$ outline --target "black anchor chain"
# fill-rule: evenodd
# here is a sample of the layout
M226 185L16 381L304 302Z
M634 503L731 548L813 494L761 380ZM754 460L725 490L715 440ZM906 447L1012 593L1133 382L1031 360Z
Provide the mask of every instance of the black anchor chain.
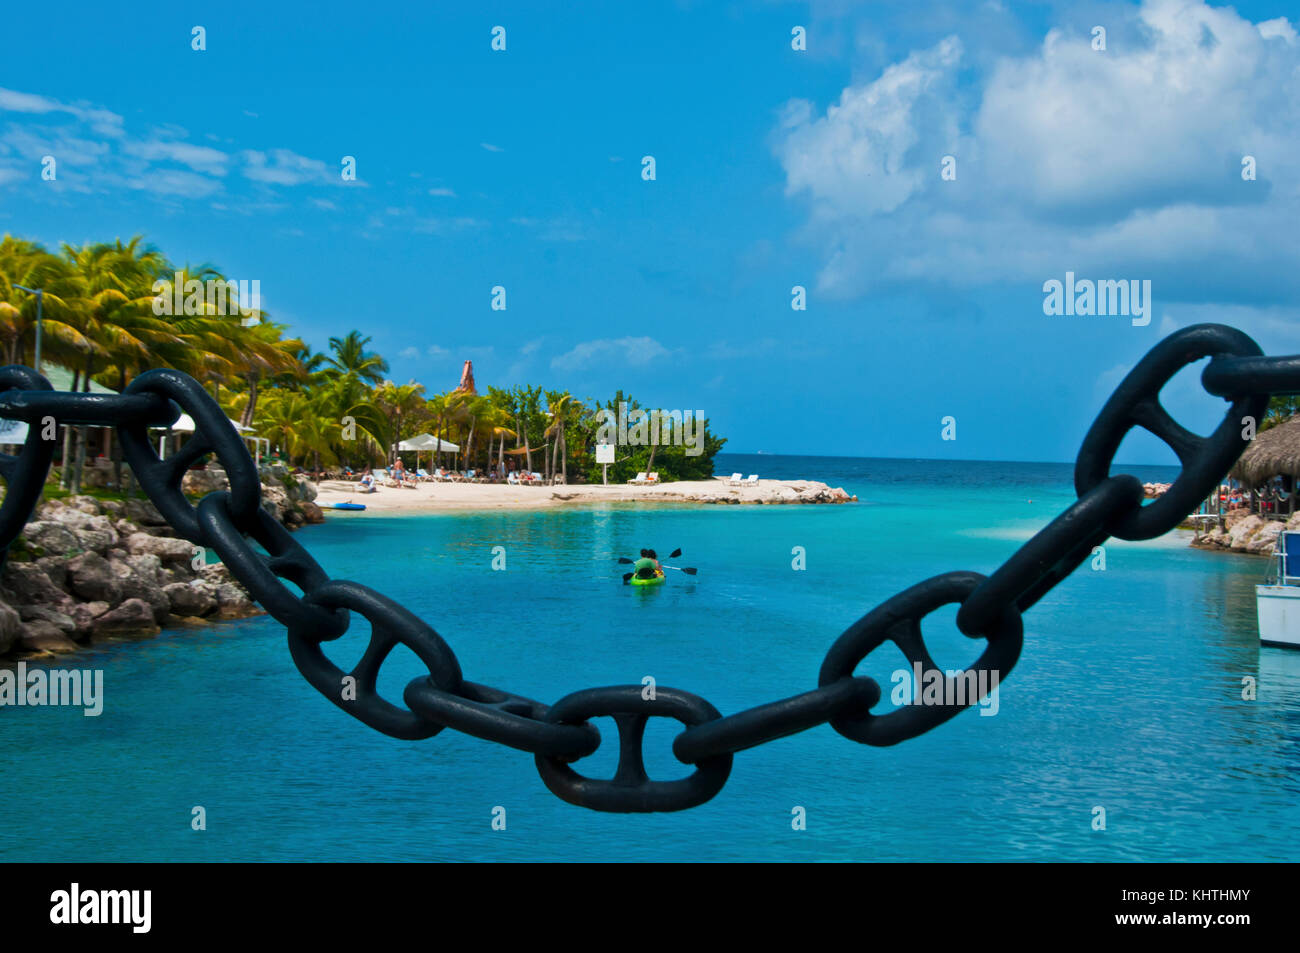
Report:
M813 690L724 717L703 698L663 686L649 694L641 685L595 688L570 694L551 706L464 679L454 651L434 629L382 594L355 582L332 580L301 545L262 508L259 475L247 450L214 399L191 377L169 368L144 372L120 395L55 392L37 372L22 366L0 367L0 417L28 422L29 434L18 455L0 455L0 473L8 488L0 510L0 560L25 526L40 498L54 449L50 423L113 425L140 486L180 536L212 550L271 616L287 628L291 657L303 676L332 703L380 732L404 739L423 739L448 728L533 754L541 779L560 799L595 810L615 812L676 811L703 804L724 787L736 752L825 724L852 741L881 747L923 734L982 699L952 688L980 672L1003 680L1020 656L1024 613L1066 577L1109 537L1138 541L1166 534L1216 488L1252 438L1271 395L1300 394L1300 356L1267 357L1247 334L1223 325L1199 324L1176 332L1155 346L1120 383L1085 437L1074 471L1078 499L989 576L961 571L938 574L886 600L850 626L829 649ZM943 684L942 702L872 714L882 694L878 683L853 672L883 642L892 642L915 667ZM1110 474L1114 455L1127 432L1141 426L1167 443L1182 463L1181 473L1165 495L1147 505L1136 477ZM1182 368L1209 357L1202 386L1232 404L1211 435L1200 437L1178 424L1159 402L1159 392ZM927 649L920 623L936 608L959 603L956 624L961 633L987 643L970 669L941 672ZM649 778L643 763L643 733L649 717L672 717L684 726L671 745L675 758L696 770L686 778L666 782ZM380 666L398 644L412 649L430 671L407 684L401 704L382 698L376 688ZM569 766L596 751L602 738L589 719L612 715L619 733L619 764L613 779L589 779ZM347 673L326 659L319 646L344 634L354 611L370 623L371 635L360 661ZM195 508L181 490L186 469L213 453L225 468L231 489L207 494ZM194 419L197 431L179 451L160 459L148 430L172 425L182 410Z

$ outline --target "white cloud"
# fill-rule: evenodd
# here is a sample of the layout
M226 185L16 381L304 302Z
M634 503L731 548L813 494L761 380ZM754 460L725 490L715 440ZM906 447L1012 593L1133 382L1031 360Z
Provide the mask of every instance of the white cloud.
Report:
M787 133L778 150L787 174L787 194L809 191L820 215L832 217L893 211L922 188L924 177L933 174L934 163L909 162L909 154L919 142L922 132L917 121L918 110L941 105L952 84L952 74L961 57L961 43L956 37L948 37L930 50L911 54L903 63L892 65L876 80L864 86L845 88L838 103L829 107L824 117L813 118L811 103L795 101L788 105L783 122ZM942 121L950 140L956 136L955 116L948 114Z
M286 149L272 149L270 153L254 150L245 150L239 154L244 164L243 173L246 178L260 182L290 186L313 182L327 184L336 184L342 181L340 174L322 161L303 156Z
M169 161L181 163L197 171L219 176L225 175L229 158L225 153L209 147L193 145L188 143L155 139L142 142L128 142L122 148L126 154L149 161Z
M792 101L777 129L775 151L785 170L787 195L809 202L802 237L824 252L817 288L831 297L851 297L881 285L923 282L969 285L1006 281L1038 283L1067 269L1100 275L1152 278L1163 300L1293 298L1300 290L1300 273L1286 262L1300 205L1300 158L1293 131L1300 126L1300 43L1284 18L1254 25L1230 8L1213 8L1194 0L1151 0L1111 26L1108 51L1094 51L1086 30L1051 30L1037 50L1001 59L970 82L957 40L949 38L849 87L820 115L808 102ZM1241 180L1241 159L1248 154L1258 161L1258 181ZM956 181L941 179L941 158L956 156Z
M456 197L456 193L452 189L443 187L436 187L428 190L428 195L436 197Z
M576 370L596 364L605 364L641 366L671 353L651 337L625 337L617 339L600 339L579 343L569 351L552 359L550 367L561 370Z
M123 117L106 109L99 108L83 102L68 104L36 94L29 94L0 87L0 110L34 114L64 113L85 122L98 134L117 138L123 134Z

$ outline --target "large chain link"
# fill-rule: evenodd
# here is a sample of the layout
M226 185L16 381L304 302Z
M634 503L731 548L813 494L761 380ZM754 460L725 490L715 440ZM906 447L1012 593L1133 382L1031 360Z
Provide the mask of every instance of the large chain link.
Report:
M28 422L28 437L18 455L0 455L0 473L8 487L0 512L0 560L28 521L41 495L54 449L51 423L114 425L139 484L180 536L213 550L260 604L288 630L291 657L305 678L331 702L378 731L403 739L421 739L451 729L533 754L540 777L553 793L572 804L613 812L675 811L702 804L722 790L737 752L827 723L842 736L867 745L892 745L930 730L983 698L959 688L1003 681L1021 654L1024 613L1108 539L1146 540L1171 531L1218 486L1253 435L1271 395L1300 393L1300 356L1266 357L1252 338L1228 326L1204 324L1180 330L1153 347L1116 389L1084 439L1074 472L1078 499L988 576L952 571L919 583L883 602L849 627L828 650L814 690L724 717L703 698L663 686L648 694L641 685L595 688L570 694L552 706L465 680L453 650L431 627L382 594L357 583L331 579L287 530L261 507L260 479L250 455L220 408L196 380L167 368L143 373L120 395L59 393L29 367L0 367L0 417ZM1181 474L1161 498L1144 506L1142 485L1134 476L1109 474L1115 452L1131 428L1142 427L1166 442L1182 462ZM882 694L878 682L853 674L864 659L885 642L893 642L922 677L937 686L941 701L872 714ZM1200 437L1178 424L1159 402L1159 392L1182 368L1207 357L1202 386L1232 404L1211 436ZM938 608L956 603L958 630L988 643L970 669L946 673L931 659L920 622ZM685 726L672 743L674 757L696 769L689 777L667 782L648 778L642 757L645 726L653 716L675 718ZM410 648L430 671L406 685L401 706L380 696L375 685L384 660L399 644ZM611 715L619 732L619 763L613 779L589 779L569 765L596 752L602 739L591 718ZM231 487L191 505L180 488L186 469L212 453L225 467ZM348 673L326 658L319 646L344 634L353 611L369 622L371 633L362 657ZM178 452L162 459L155 451L148 430L173 425L181 409L193 418L197 430Z

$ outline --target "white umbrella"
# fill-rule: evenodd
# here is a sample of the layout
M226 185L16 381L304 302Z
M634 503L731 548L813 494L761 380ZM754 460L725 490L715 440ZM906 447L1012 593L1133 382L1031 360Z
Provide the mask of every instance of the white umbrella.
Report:
M398 445L398 449L402 451L415 451L438 450L449 452L455 452L459 450L458 445L438 438L428 433L423 433L407 440L401 441Z
M419 453L426 451L440 451L455 452L459 450L458 446L427 433L423 433L398 443L398 451L414 451L417 455L416 464L419 469Z
M196 425L194 421L188 414L182 413L170 429L175 432L190 433L196 431ZM245 426L235 421L229 420L230 424L236 431L245 432L251 431L253 428ZM166 429L164 428L154 428L157 429Z
M170 427L171 431L178 433L194 433L198 427L190 415L181 413L175 423ZM244 426L233 420L227 418L233 429L240 433L252 431L253 428ZM160 436L158 453L160 458L164 455L165 436ZM159 427L154 429L168 429Z

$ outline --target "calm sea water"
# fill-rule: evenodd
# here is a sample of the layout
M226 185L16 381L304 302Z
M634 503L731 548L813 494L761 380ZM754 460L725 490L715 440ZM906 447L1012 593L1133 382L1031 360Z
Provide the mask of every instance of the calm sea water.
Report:
M1023 658L1003 684L995 717L968 711L923 737L884 750L855 744L824 727L737 755L728 786L704 807L666 816L604 815L569 806L546 791L528 755L448 732L418 743L389 739L354 721L320 697L294 670L281 628L267 618L169 633L76 656L63 664L104 669L107 701L98 719L65 709L0 709L0 782L5 808L0 860L21 860L1211 860L1300 860L1300 654L1257 647L1252 587L1265 570L1262 560L1194 551L1176 534L1146 544L1109 543L1104 573L1084 567L1027 614ZM1067 465L720 456L717 471L825 480L860 496L858 506L597 508L393 518L338 515L298 536L332 575L373 585L429 620L457 651L466 677L549 702L583 687L640 682L643 677L704 696L725 714L811 688L826 650L844 628L882 599L928 576L954 569L991 570L1073 498ZM643 547L685 550L677 564L699 566L700 575L645 592L622 587L615 558ZM953 669L972 661L981 644L958 635L946 610L924 626L938 663ZM655 719L647 732L647 768L658 778L687 774L668 752L677 722ZM396 700L420 664L404 650L391 657L379 686ZM578 766L588 775L609 777L615 764L612 720L600 719L603 748ZM350 632L326 650L337 662L356 658L369 627L356 618ZM884 680L905 662L881 649L858 670ZM1258 678L1258 700L1240 699L1246 676ZM506 546L507 571L490 570L496 545ZM206 809L207 831L190 830L194 806ZM807 570L790 568L794 546L805 547ZM807 811L807 830L791 830L795 805ZM496 806L506 808L506 831L490 827ZM1170 479L1172 470L1145 467L1143 479ZM1095 807L1106 809L1106 831L1091 828Z

